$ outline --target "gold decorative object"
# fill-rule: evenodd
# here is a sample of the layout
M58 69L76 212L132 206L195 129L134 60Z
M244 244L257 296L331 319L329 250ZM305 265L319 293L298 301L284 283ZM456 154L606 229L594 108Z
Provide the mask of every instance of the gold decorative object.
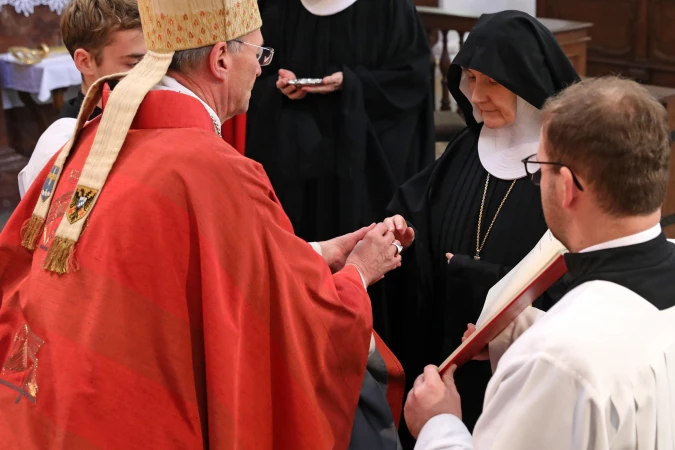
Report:
M52 54L68 52L65 46L51 48L46 45L43 42L38 49L31 49L27 47L16 46L9 48L9 53L20 62L27 65L33 65L38 63Z

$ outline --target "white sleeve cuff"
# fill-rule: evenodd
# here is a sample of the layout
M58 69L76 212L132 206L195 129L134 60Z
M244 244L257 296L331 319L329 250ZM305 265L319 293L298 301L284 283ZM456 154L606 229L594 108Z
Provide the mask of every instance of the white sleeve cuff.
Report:
M369 348L368 356L370 357L375 351L376 349L376 342L374 336L375 335L371 333Z
M434 417L425 424L421 431L415 446L415 450L473 450L472 438L471 434L461 420L455 416L450 414L442 414Z
M365 279L363 275L358 267L354 266L359 274L361 278L364 288L365 289L367 290L368 288L368 286Z
M21 171L18 176L18 182L19 188L20 198L23 198L28 188L28 186L26 186L25 178L25 174L26 168L24 167Z
M320 256L324 256L322 254L322 250L320 244L317 242L310 242L309 244Z

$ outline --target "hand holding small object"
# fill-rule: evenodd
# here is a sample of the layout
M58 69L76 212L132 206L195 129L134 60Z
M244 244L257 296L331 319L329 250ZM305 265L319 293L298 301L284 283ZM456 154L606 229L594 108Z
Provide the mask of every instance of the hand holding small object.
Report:
M280 69L278 79L276 83L276 87L285 95L290 99L294 100L298 100L304 98L307 93L302 90L299 86L291 85L288 83L289 81L297 78L295 74L288 70L284 69Z
M396 245L401 245L396 240L394 234L389 231L386 225L380 223L371 230L367 232L363 240L357 243L354 249L347 259L346 264L351 264L357 267L364 278L368 287L383 278L385 274L401 265L401 256Z
M326 94L337 91L342 89L343 79L344 79L343 72L337 72L329 76L323 78L323 84L318 86L305 86L301 88L303 92L307 93L318 94Z
M409 227L405 219L401 215L396 215L385 219L383 223L387 226L389 231L393 233L395 237L401 244L404 250L409 248L415 240L415 232L413 228Z

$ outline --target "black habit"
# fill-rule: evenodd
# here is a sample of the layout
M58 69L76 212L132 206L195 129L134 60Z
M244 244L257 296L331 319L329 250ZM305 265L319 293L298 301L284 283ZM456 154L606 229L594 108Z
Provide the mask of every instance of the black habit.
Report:
M263 20L262 32L266 45L275 49L275 56L270 66L265 67L254 88L247 117L246 154L263 165L297 235L308 241L324 240L347 233L382 219L387 205L399 185L433 162L434 148L433 113L429 72L430 53L426 33L411 0L359 0L345 10L330 16L316 16L307 11L300 0L260 0L259 5ZM299 78L321 78L342 70L344 77L342 90L327 95L309 93L303 100L290 100L275 87L280 68L292 71Z
M403 257L403 267L386 278L388 316L391 339L390 346L404 366L409 389L426 364L439 364L459 345L468 323L475 323L481 312L487 292L534 247L547 229L543 214L539 189L526 177L517 180L494 224L478 260L474 260L479 212L488 173L480 162L477 146L482 124L474 120L471 102L459 91L462 67L479 71L495 80L540 110L546 99L579 79L551 33L534 18L522 12L506 11L481 17L450 67L448 78L449 88L467 120L468 126L455 137L439 160L400 188L388 208L390 214L401 214L416 230L416 241ZM482 410L484 394L491 372L489 362L470 362L456 371L455 380L462 398L463 420L471 430ZM485 199L481 240L512 182L492 176ZM548 302L539 301L539 308L548 309ZM409 444L409 437L403 429L401 438ZM449 265L445 256L448 252L454 255Z

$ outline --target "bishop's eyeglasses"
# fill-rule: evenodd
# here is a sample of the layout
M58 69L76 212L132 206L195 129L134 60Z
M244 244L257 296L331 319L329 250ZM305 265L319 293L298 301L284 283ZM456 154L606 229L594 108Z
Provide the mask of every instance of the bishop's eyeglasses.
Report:
M538 161L536 158L538 154L533 154L522 160L525 167L526 172L530 177L532 181L535 185L539 186L541 182L541 165L543 164L556 166L561 167L566 167L570 172L572 174L573 180L576 186L580 191L584 190L581 184L576 176L572 170L566 165L561 163L555 162L548 162Z
M274 49L267 47L262 47L254 44L239 40L232 40L235 42L253 47L257 49L256 56L261 67L266 66L270 64L273 58L274 53Z

